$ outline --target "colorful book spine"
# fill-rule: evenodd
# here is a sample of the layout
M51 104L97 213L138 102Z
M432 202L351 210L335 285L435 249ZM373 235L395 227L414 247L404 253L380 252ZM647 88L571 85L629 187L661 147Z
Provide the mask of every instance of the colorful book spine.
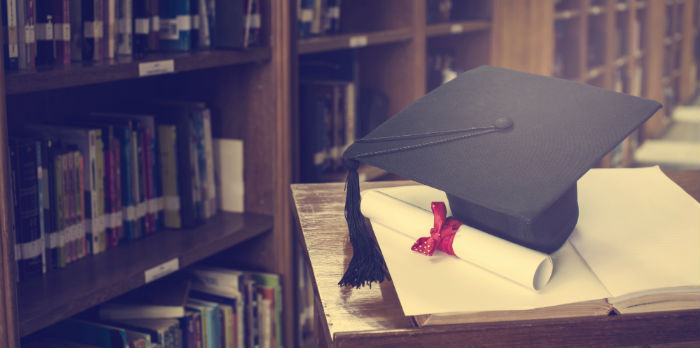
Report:
M191 40L190 38L192 21L190 14L190 0L174 0L159 3L160 21L161 26L160 33L160 45L162 50L167 51L189 51Z
M161 165L160 172L160 182L162 183L164 208L164 226L168 228L182 228L182 222L180 212L180 197L178 191L178 184L177 180L178 176L177 136L176 125L158 125L159 155Z
M71 61L71 43L70 0L52 0L53 25L54 25L53 33L55 46L55 63L65 65L69 65Z
M4 33L4 40L5 44L3 48L4 52L5 66L5 70L17 70L19 67L19 54L17 8L17 0L1 0L3 18L2 18Z

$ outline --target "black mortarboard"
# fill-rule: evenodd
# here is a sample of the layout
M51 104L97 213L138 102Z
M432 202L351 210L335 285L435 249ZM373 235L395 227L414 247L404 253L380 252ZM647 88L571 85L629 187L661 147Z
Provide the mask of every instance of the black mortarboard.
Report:
M359 209L359 184L356 169L360 161L446 192L454 217L466 224L515 243L547 253L557 250L572 232L578 219L577 180L591 167L662 106L657 102L570 81L488 66L484 66L463 73L453 80L429 93L383 123L365 137L356 141L343 154L348 171L345 213L355 254L340 284L358 286L385 279L386 269L380 253L368 232Z

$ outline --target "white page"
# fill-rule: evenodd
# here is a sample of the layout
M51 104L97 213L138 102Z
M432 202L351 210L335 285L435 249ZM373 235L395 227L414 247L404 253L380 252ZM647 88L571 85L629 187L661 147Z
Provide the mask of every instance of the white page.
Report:
M431 258L410 250L413 239L377 223L371 223L387 265L405 315L412 315L505 310L524 310L589 300L607 298L609 294L590 271L568 242L552 255L555 267L549 284L539 292L532 291L474 265L441 252L436 252Z
M590 271L571 246L567 243L558 251L553 254L554 268L549 284L537 293L475 265L438 251L431 258L410 249L416 239L372 221L372 226L386 262L405 315L411 315L504 310L524 310L589 300L606 298L610 295ZM385 192L400 196L402 200L413 202L425 202L429 207L430 202L440 199L441 192L426 194L426 186L415 185L399 189L381 189ZM405 217L398 216L399 220L405 222ZM430 225L425 233L429 233Z
M628 169L591 169L578 183L580 217L577 227L570 240L573 245L601 281L614 297L646 292L652 289L680 287L700 287L700 205L656 167Z
M551 277L553 265L549 255L521 246L462 224L456 233L452 246L456 257L474 264L530 289L539 290L545 286ZM430 235L430 230L434 224L434 218L430 208L431 202L444 202L447 208L447 216L452 216L445 192L423 185L406 186L363 191L361 208L364 216L377 223L387 226L416 240Z

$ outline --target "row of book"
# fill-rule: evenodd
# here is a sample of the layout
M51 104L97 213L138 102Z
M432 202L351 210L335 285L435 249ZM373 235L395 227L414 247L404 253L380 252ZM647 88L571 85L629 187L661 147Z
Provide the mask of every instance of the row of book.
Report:
M191 227L200 224L217 213L217 199L214 172L210 111L203 102L159 101L141 105L131 112L95 113L57 124L25 124L21 137L12 138L10 144L14 202L15 253L19 269L19 279L25 279L55 269L92 254L98 254L125 241L132 241L165 228Z
M340 32L340 0L297 0L297 10L298 36L303 38L321 35L335 34Z
M279 276L271 273L253 272L216 267L196 266L177 274L147 285L87 312L54 325L40 332L34 340L38 346L70 346L85 345L116 348L132 347L195 348L245 347L250 348L261 347L270 348L282 346L282 291Z
M3 11L4 46L5 66L7 70L32 69L37 66L66 65L79 61L90 62L113 59L119 56L132 56L140 58L151 52L189 51L194 49L210 47L240 49L259 43L261 25L260 0L1 0Z

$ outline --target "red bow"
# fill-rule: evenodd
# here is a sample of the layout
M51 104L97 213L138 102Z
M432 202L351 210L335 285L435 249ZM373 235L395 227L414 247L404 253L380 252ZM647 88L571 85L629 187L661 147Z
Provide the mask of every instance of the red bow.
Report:
M432 202L431 206L434 216L434 226L430 231L430 237L423 237L418 239L411 248L411 250L425 254L425 255L432 256L436 248L450 255L455 255L452 246L455 234L462 223L455 219L446 217L446 207L444 202Z

